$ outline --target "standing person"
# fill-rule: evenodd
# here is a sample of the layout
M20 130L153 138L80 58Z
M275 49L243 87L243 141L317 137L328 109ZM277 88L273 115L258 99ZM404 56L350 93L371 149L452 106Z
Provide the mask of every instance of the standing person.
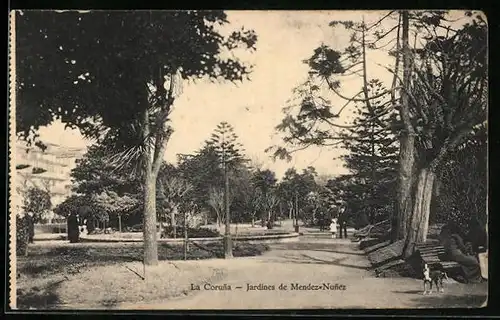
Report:
M332 239L335 238L336 238L337 228L337 223L336 218L333 218L331 221L330 227L330 231L332 235Z
M340 238L347 238L347 209L345 204L342 204L339 211L339 221L340 233L339 231Z
M68 218L67 223L67 229L68 239L70 243L74 243L78 242L79 238L79 234L78 217L75 213L71 213Z

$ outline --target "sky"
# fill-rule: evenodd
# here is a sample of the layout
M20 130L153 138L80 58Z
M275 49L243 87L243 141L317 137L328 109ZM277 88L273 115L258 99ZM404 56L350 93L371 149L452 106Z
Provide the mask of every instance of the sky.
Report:
M360 21L363 17L367 23L377 20L388 12L368 11L262 11L257 12L227 11L230 28L244 27L255 31L257 35L256 52L240 54L242 61L254 64L251 80L237 86L232 83L216 84L207 82L183 83L183 92L176 100L171 118L174 132L168 145L165 157L167 161L174 162L178 153L188 154L198 150L221 121L226 121L232 125L246 151L247 157L276 172L280 178L287 169L293 166L300 169L313 165L320 174L336 176L347 172L338 156L346 151L344 149L312 148L294 154L291 162L280 160L273 161L264 150L272 145L281 144L281 139L274 130L283 117L282 108L286 106L286 101L293 97L292 89L304 81L307 76L308 68L302 61L312 55L314 49L323 43L341 51L348 43L350 35L340 27L332 28L327 25L333 20L353 20ZM77 130L64 130L64 125L58 122L40 130L40 138L45 141L72 147L87 147L91 142L84 140ZM390 65L394 61L384 52L373 52L368 55L368 67L371 77L376 77L388 84L393 78L381 65ZM352 95L361 89L360 79L350 78L342 82L342 92L346 95ZM348 121L353 115L349 112L343 115L343 120ZM332 99L333 104L341 105L344 101Z

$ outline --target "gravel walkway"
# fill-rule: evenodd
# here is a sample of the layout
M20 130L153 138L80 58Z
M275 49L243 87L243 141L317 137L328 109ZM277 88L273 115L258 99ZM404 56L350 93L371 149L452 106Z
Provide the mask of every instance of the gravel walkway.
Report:
M122 309L290 309L324 308L328 309L341 308L425 308L448 307L479 307L485 303L487 294L487 283L468 285L448 283L444 294L422 295L422 284L420 280L404 278L376 278L369 269L369 263L363 253L357 249L355 244L347 240L316 237L301 237L298 242L272 245L272 250L260 257L240 258L229 261L221 260L192 261L200 266L225 269L227 276L222 280L200 286L199 290L190 287L186 288L191 291L187 297L166 301L160 301L144 304L122 304L115 307ZM249 286L262 290L248 290Z

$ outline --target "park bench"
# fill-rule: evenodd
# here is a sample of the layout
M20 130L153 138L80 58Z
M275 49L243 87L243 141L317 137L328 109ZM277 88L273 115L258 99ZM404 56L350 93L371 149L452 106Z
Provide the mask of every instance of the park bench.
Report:
M453 270L461 266L457 262L453 261L448 261L444 258L445 254L445 248L441 244L437 243L420 243L416 244L415 251L417 251L423 263L427 264L430 266L435 265L439 265L446 271Z
M379 222L372 225L369 225L359 230L354 233L354 238L357 240L361 240L361 239L373 236L375 237L379 237L387 233L390 228L390 220L385 220Z
M368 225L354 232L354 237L359 240L359 239L368 237L370 232L373 227L373 225Z

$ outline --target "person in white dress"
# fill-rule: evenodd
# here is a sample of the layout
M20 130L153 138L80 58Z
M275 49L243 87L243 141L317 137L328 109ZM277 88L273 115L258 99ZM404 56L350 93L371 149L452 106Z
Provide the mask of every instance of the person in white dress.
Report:
M334 217L331 221L330 227L330 231L332 235L332 238L336 238L337 226L337 221Z

